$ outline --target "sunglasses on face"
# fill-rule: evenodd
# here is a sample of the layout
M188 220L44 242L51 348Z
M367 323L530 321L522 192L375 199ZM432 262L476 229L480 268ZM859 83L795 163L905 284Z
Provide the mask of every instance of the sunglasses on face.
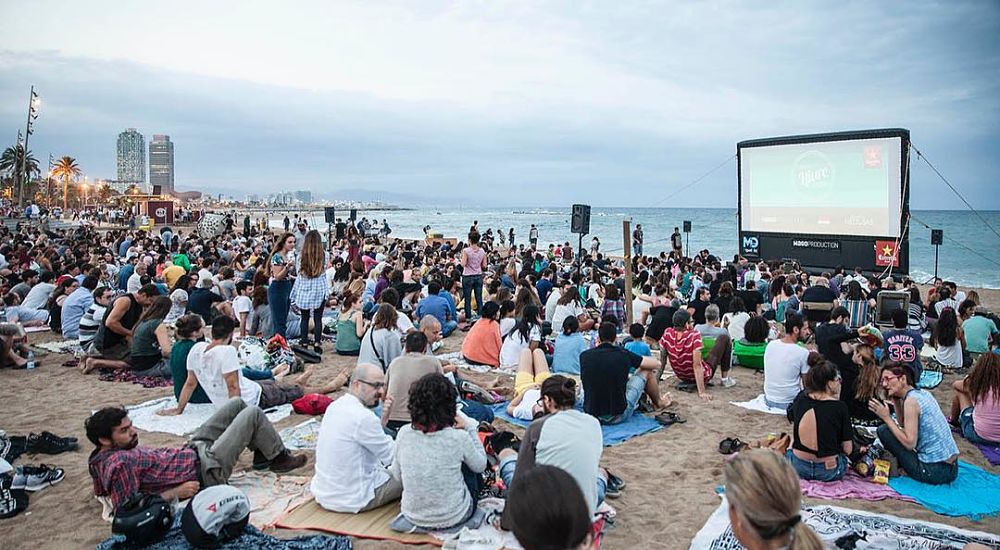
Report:
M358 381L373 388L377 390L382 388L386 386L384 382L371 382L366 380L360 379Z

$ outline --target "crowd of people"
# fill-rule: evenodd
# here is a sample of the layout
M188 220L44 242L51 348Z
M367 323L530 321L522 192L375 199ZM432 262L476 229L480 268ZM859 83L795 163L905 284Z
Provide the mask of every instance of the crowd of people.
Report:
M767 503L748 471L791 488L790 471L805 479L836 480L874 444L855 428L869 427L907 475L928 483L946 483L956 478L958 450L948 422L973 441L1000 442L1000 359L997 355L997 317L980 305L976 295L939 280L925 298L909 279L898 284L909 296L909 307L892 312L892 329L873 326L879 291L897 289L897 281L841 270L816 275L789 264L719 259L706 250L685 258L676 239L672 251L643 256L641 227L637 226L632 263L564 245L538 246L538 229L531 227L528 244L481 234L475 223L462 241L403 241L339 219L329 243L300 217L284 233L230 214L221 232L80 227L52 232L28 225L0 230L0 263L5 321L25 327L45 325L82 346L81 371L124 369L172 381L178 405L160 414L181 415L189 403L212 403L218 411L182 449L142 449L124 408L104 408L87 420L95 492L119 504L137 490L188 498L202 486L225 483L243 448L254 451L254 466L282 472L303 466L305 457L287 452L262 411L313 394L345 393L327 408L318 437L312 492L321 507L354 514L400 499L402 514L392 527L407 532L451 528L475 521L490 461L479 434L494 417L456 366L433 355L443 339L460 332L462 360L514 374L509 415L531 422L519 445L491 445L499 484L510 490L504 522L526 547L578 547L591 538L590 518L604 499L618 497L626 482L601 466L601 426L626 422L638 412L650 412L664 425L679 421L670 394L661 390L668 367L682 390L707 402L738 383L732 366L761 360L766 404L787 410L794 427L786 461L755 452L728 464L726 474L734 531L747 537L796 541L794 548L813 548L797 519L797 485L781 502ZM313 384L314 366L297 375L291 363L258 370L241 365L240 343L252 337L268 342L277 337L306 352L356 357L355 366L326 384ZM954 384L955 399L948 418L918 380L930 367L969 373ZM17 368L26 367L24 332L0 330L0 363ZM528 507L542 502L561 531L548 529ZM627 290L625 271L631 269L635 288Z

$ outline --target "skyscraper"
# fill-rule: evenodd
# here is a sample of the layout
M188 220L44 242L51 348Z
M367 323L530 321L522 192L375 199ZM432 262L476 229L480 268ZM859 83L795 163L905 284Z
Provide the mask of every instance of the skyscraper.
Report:
M117 142L117 180L126 182L135 183L141 186L146 182L146 154L144 137L134 128L129 128L119 134Z
M162 194L172 194L174 191L174 151L173 144L170 140L168 135L154 135L149 145L150 186L160 185Z

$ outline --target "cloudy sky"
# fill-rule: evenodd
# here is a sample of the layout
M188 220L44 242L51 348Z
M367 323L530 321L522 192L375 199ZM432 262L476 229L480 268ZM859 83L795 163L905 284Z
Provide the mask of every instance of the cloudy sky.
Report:
M311 2L160 2L1 0L0 55L0 144L10 145L23 124L29 86L35 84L44 102L31 147L37 157L73 155L90 177L115 177L115 138L124 127L137 127L146 137L165 132L175 141L177 187L233 194L304 188L333 197L340 188L419 195L425 204L444 201L518 205L736 206L736 164L732 161L684 193L675 191L733 156L739 140L780 135L882 127L910 128L914 144L978 207L1000 209L997 176L1000 171L1000 17L999 2L634 2ZM957 207L962 205L922 162L913 160L912 208Z

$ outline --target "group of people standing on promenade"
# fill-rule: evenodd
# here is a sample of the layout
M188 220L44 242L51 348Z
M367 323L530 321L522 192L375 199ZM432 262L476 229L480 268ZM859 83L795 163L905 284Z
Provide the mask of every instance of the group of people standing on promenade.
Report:
M405 531L451 528L475 520L489 458L478 434L493 412L469 396L475 389L454 365L433 355L442 339L464 331L463 360L515 374L509 415L531 421L519 449L493 447L497 476L509 490L504 521L526 548L579 547L591 538L591 518L605 499L620 496L626 482L602 466L602 426L627 422L636 412L652 412L661 423L680 422L660 384L669 366L683 391L696 392L705 402L738 383L732 369L742 349L763 345L764 395L769 405L787 408L795 426L789 451L781 461L755 450L726 467L734 530L743 537L790 542L790 548L811 548L812 535L797 521L798 491L789 489L779 504L759 506L769 482L791 487L796 478L835 479L872 444L855 438L854 424L873 426L883 446L913 478L935 484L955 479L957 450L946 418L929 392L919 389L922 345L934 346L940 366L969 373L956 383L951 419L969 440L1000 441L1000 385L996 317L978 304L977 297L942 281L923 299L917 286L906 280L899 286L911 293L910 308L894 312L892 330L875 330L871 317L877 293L898 283L841 270L815 275L794 266L734 259L725 263L705 249L688 258L679 249L643 256L641 235L631 263L553 243L542 249L533 225L527 248L483 238L475 224L462 240L405 241L365 233L347 222L327 242L301 218L284 233L246 221L231 220L218 232L78 228L48 233L30 225L0 230L0 276L7 327L46 325L85 348L80 370L117 369L173 380L178 405L161 414L183 414L188 403L212 403L218 411L185 448L168 451L138 448L138 437L123 408L103 409L87 420L95 492L119 504L136 491L155 491L185 499L204 485L225 483L244 446L254 451L254 466L284 472L303 466L306 457L288 452L261 411L315 393L346 392L327 409L319 435L312 492L325 509L356 513L401 498L402 515L392 527ZM325 384L312 384L313 367L296 376L288 364L265 370L243 368L237 344L250 335L267 341L278 335L308 352L356 357L356 366ZM27 365L25 333L0 330L0 361L17 369ZM634 288L629 296L625 270L632 270ZM539 522L538 507L545 507L550 523Z

